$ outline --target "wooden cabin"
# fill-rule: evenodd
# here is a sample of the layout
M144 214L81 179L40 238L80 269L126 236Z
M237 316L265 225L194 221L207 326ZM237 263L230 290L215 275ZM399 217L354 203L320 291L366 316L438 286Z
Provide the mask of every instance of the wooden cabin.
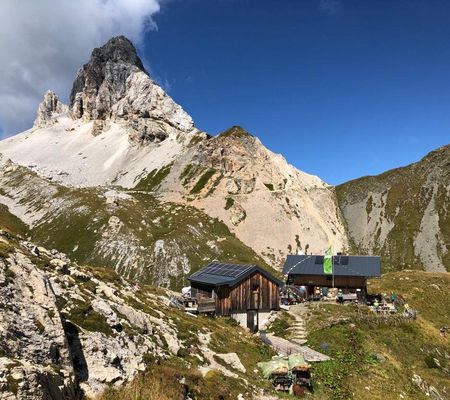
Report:
M367 295L367 278L381 277L381 262L379 256L359 256L335 255L332 260L333 264L333 274L325 274L323 268L324 255L288 255L283 268L283 272L287 277L287 283L297 286L305 286L310 297L316 293L316 288L320 288L325 287L329 288L333 287L341 289L348 292L357 292L362 300Z
M230 316L237 320L241 325L246 326L252 331L256 331L267 319L271 310L279 310L279 289L282 282L261 267L254 265L241 265L213 262L193 274L188 278L191 283L191 296L197 299L199 312L211 312L213 307L215 315L222 316Z

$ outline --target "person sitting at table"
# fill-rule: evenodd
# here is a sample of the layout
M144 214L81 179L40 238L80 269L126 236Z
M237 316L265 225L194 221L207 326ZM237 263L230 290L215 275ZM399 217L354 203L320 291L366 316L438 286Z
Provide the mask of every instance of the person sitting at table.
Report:
M393 304L395 304L396 300L396 294L395 296L394 292L391 292L390 297L390 302Z
M378 313L379 309L379 304L378 299L375 299L374 303L373 304L375 311L377 311Z

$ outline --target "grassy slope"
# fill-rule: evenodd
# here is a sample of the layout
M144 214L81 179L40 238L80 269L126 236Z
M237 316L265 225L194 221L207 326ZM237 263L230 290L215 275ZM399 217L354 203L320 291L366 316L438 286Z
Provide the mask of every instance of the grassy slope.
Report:
M413 375L417 374L430 385L434 386L446 398L450 398L450 376L448 372L450 365L450 338L442 339L439 334L439 327L450 322L450 274L429 273L405 271L386 274L379 280L371 281L370 292L376 293L393 291L403 298L409 305L418 311L418 319L414 322L393 319L376 318L365 306L361 309L351 306L340 306L332 304L316 304L311 309L311 314L307 322L309 344L320 351L325 347L325 352L333 357L332 361L314 366L316 389L314 398L323 399L401 399L400 393L406 399L423 399L427 398L412 382ZM436 366L435 357L442 367Z
M68 188L44 181L24 168L19 168L15 173L8 176L7 185L13 187L26 187L30 185L48 187L52 189L50 198L32 193L28 196L26 189L22 193L21 204L26 207L31 206L45 214L29 232L32 240L48 248L55 248L67 254L77 262L91 264L97 266L113 266L121 273L130 278L134 278L142 282L157 283L161 281L170 260L178 259L170 268L175 269L169 283L170 287L177 289L186 283L186 274L182 269L181 262L188 260L191 273L215 258L227 262L259 264L264 267L269 268L255 252L236 238L222 221L211 218L197 208L169 203L162 203L149 193L133 192L130 199L119 199L116 204L106 201L103 189L91 188L86 189ZM25 233L26 227L3 206L0 209L0 221L17 232ZM118 217L122 224L118 233L111 233L108 222L112 216ZM160 253L161 260L154 257L155 243L159 240L164 240L165 252ZM132 258L131 266L125 262L130 254ZM159 183L151 181L146 183L152 187Z
M445 186L450 184L450 146L445 146L429 154L417 163L404 167L391 170L379 175L360 178L343 184L336 187L338 202L343 210L345 205L361 201L366 201L366 209L369 215L372 206L370 192L382 193L387 195L384 211L384 217L389 221L393 221L394 225L384 243L378 243L371 249L364 249L359 244L357 238L351 238L355 245L353 251L362 253L369 251L383 255L383 268L387 271L405 268L414 269L423 269L422 261L414 253L414 239L420 229L421 221L432 194L430 182L434 182L440 186L436 194L436 209L439 215L439 225L443 241L449 246L450 242L450 198L450 194L445 190ZM450 272L450 257L444 255L441 259L446 267ZM375 239L379 233L373 231ZM443 249L439 249L442 256Z
M5 230L16 235L25 236L28 232L28 227L18 218L9 212L8 207L0 203L0 227Z

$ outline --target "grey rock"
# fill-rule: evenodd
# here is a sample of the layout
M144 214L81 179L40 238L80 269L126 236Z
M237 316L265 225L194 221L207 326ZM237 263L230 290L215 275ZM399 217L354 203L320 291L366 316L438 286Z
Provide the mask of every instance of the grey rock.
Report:
M36 118L33 127L36 128L41 128L50 126L54 125L57 121L57 117L63 113L67 111L67 106L63 104L59 101L58 96L52 91L50 90L45 93L43 100L40 104L36 113Z
M108 129L108 124L103 122L109 120L123 124L131 141L142 144L151 143L158 143L164 140L171 134L176 135L181 132L191 132L194 128L193 121L149 76L142 63L132 43L123 36L111 38L104 46L93 50L90 61L79 70L73 85L70 97L70 109L73 118L88 121L95 121L91 132L95 137Z

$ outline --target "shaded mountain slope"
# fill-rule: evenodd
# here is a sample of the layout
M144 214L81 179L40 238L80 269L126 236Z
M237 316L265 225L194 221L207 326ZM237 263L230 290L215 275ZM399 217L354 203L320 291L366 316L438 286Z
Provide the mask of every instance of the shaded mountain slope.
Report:
M336 189L341 209L346 221L350 235L355 247L355 251L382 254L384 267L386 270L410 268L431 271L450 271L450 144L430 153L418 162L405 167L392 170L377 176L365 177L339 185Z

